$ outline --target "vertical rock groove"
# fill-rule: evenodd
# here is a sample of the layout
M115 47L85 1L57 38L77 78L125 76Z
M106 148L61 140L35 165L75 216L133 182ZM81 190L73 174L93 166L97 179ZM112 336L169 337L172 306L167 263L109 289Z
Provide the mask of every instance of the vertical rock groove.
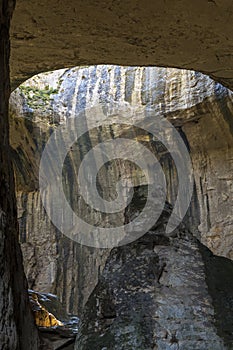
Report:
M44 104L39 101L37 106L27 98L30 93L23 89L13 92L11 100L11 142L16 175L19 223L21 229L20 234L25 262L25 266L30 286L44 292L52 292L57 294L71 312L81 311L91 291L97 282L98 270L102 270L106 258L109 254L108 250L99 251L92 248L82 247L64 237L49 221L41 203L38 188L38 166L43 147L51 133L57 126L89 106L101 103L125 103L138 108L153 108L155 116L164 115L179 131L190 152L194 169L195 185L193 198L185 220L189 228L197 233L202 242L216 254L233 258L231 230L233 226L231 212L233 196L226 195L232 192L232 164L233 153L231 128L232 110L232 94L224 87L198 72L156 67L122 67L110 65L106 66L95 66L66 69L43 75L41 79L36 77L25 84L31 92L36 89L45 92L46 84L58 91L52 95L52 99L47 99ZM99 222L104 219L85 208L82 202L73 197L77 190L77 178L76 169L89 149L106 138L113 138L121 133L124 137L124 131L115 126L85 134L67 157L64 166L65 173L64 189L73 209L80 209L88 219L95 218ZM147 142L138 130L131 130L132 139L140 139L147 144L154 153L160 154L159 159L166 175L169 201L174 204L177 193L178 180L174 162L163 147L154 141ZM124 166L115 163L107 175L113 178L119 177L119 170L124 171L127 179L131 177L138 181L141 175L128 163ZM102 193L110 186L110 182L106 181L106 173L101 173Z

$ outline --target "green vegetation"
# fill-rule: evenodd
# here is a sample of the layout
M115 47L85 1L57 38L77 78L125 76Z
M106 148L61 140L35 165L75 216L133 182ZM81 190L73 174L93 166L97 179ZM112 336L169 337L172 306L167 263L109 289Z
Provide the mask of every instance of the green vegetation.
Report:
M45 89L40 89L36 87L21 85L19 88L22 94L25 96L26 102L29 108L35 109L39 109L43 112L52 112L51 103L53 99L53 95L58 93L58 89L54 89L49 87L49 85L46 86Z

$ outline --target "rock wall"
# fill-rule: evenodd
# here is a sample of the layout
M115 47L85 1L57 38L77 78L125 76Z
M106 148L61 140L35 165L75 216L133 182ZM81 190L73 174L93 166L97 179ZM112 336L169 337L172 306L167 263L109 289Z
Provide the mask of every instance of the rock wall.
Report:
M229 88L233 89L233 59L232 52L233 38L231 18L233 11L233 4L231 0L211 0L207 1L197 0L191 3L187 0L176 2L169 0L161 2L137 1L133 0L121 1L109 0L108 2L87 0L69 0L69 6L62 2L41 0L39 3L34 0L27 4L27 11L25 11L25 0L18 0L11 30L12 49L11 66L12 80L16 86L37 73L67 67L84 65L109 64L141 66L153 66L174 67L199 71L211 76Z
M52 292L58 295L69 311L80 313L96 283L109 253L109 249L97 249L83 246L71 241L60 233L49 221L41 204L38 189L38 166L42 150L52 131L59 125L67 122L68 118L76 116L86 107L101 103L118 103L127 104L139 110L149 107L153 109L155 115L162 115L174 124L189 147L193 165L195 181L195 188L192 202L186 218L187 225L215 254L233 258L232 213L232 169L233 165L232 114L232 95L228 90L202 74L191 71L150 67L145 68L109 66L93 66L58 71L34 78L12 94L11 101L11 142L16 175L18 211L21 243L25 262L25 268L30 288L44 292ZM80 210L88 219L108 225L108 220L94 211L88 211L81 201L73 197L78 193L77 179L74 173L75 166L79 165L84 154L99 141L103 140L106 136L110 137L124 135L125 130L107 128L84 137L68 156L67 180L64 186L67 197L75 210ZM132 130L131 136L147 145L159 158L162 164L168 185L168 200L173 204L176 197L178 184L176 170L171 158L145 135L140 135L139 131ZM129 164L113 164L108 176L115 181L119 178L119 171L123 173L126 180L130 178L134 179L136 185L143 180L142 174ZM105 182L106 172L101 175L103 191L107 191L109 184ZM122 222L124 215L117 218Z
M94 348L98 350L103 349L130 349L159 350L172 349L215 350L232 349L233 342L232 327L232 306L233 294L230 288L233 277L233 262L224 258L214 257L208 249L201 245L197 239L193 237L183 224L176 230L172 237L168 237L165 232L165 227L171 213L166 207L155 227L138 240L130 244L113 249L110 253L105 267L97 285L90 297L85 307L75 349L84 350ZM135 203L130 206L126 213L126 218L131 218L142 198L143 189L141 185L136 191Z
M18 240L16 204L12 162L10 157L9 134L8 105L10 92L9 77L9 54L10 50L9 39L9 29L11 16L14 8L14 1L8 1L2 0L0 7L0 140L0 209L0 296L0 349L11 350L29 349L34 350L38 349L38 336L34 326L33 319L30 311L29 304L26 279L23 270L22 257Z

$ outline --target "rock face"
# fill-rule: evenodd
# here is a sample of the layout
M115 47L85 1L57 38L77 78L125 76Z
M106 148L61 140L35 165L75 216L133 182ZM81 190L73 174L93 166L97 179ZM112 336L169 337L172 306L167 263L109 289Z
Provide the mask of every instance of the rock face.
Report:
M141 7L134 3L127 2L127 8L121 7L120 2L114 2L109 8L99 2L94 5L84 2L84 7L78 8L82 23L75 18L73 28L70 13L65 12L63 3L51 3L52 11L47 11L48 2L31 2L26 11L24 1L20 2L23 16L18 16L24 23L16 23L15 40L13 47L15 54L13 62L19 62L19 66L12 69L15 85L34 72L54 68L54 61L60 68L66 62L71 65L96 59L94 63L107 62L126 63L125 56L129 59L129 64L161 64L191 67L207 72L228 86L232 86L232 56L230 50L232 38L231 24L228 19L232 11L232 4L227 0L219 7L217 1L195 2L194 8L189 1L181 1L178 8L174 1L167 1L167 14L162 6L158 12L156 5ZM20 145L10 154L8 130L9 62L9 24L14 5L13 1L2 0L0 8L0 132L1 137L0 150L1 167L0 172L0 196L1 200L0 217L0 232L1 236L0 255L1 277L0 281L1 297L0 305L1 311L1 333L0 344L3 349L38 349L37 333L34 328L28 305L28 299L25 292L27 286L22 267L22 259L18 242L13 178L10 155L14 156L16 169L19 160L24 160L26 172L20 176L21 192L26 194L24 204L28 205L27 194L38 191L36 175L34 179L30 176L37 168L30 167L29 173L27 167L33 163L27 148L28 157L20 156ZM223 125L223 139L221 143L215 142L218 138L215 129L210 127L201 161L195 168L195 178L199 179L199 173L205 179L204 183L196 181L201 211L201 236L205 229L212 234L205 240L210 244L213 240L219 243L219 233L225 230L230 243L231 212L228 216L231 205L232 178L225 175L232 172L232 122L231 115L232 105L227 91L221 89L213 94L215 101L216 95L221 96L213 108L206 106L206 111L214 115L205 119L212 127L212 122ZM231 335L228 327L231 320L229 313L231 301L230 289L224 277L224 285L215 282L223 260L217 261L208 253L205 260L205 266L209 288L218 315L216 325L219 334L224 340L224 347L231 346ZM196 142L192 141L188 131L192 134L193 129L182 124L182 132L186 128L185 134L191 146L192 159L201 160L197 155L200 151L200 138L196 136ZM30 137L23 140L36 146L30 150L33 157L38 149L38 157L44 145L30 140L33 135L31 122L22 121ZM223 343L216 335L215 329L211 324L208 328L208 333L211 339L216 339L214 347L223 347ZM64 33L63 27L71 29L66 44L57 33ZM178 347L180 339L176 334L170 337L171 348ZM200 113L189 114L189 122L199 122ZM225 251L225 245L213 244L212 249L222 249L226 255L232 255L231 251ZM111 309L104 313L111 319L118 315ZM219 171L215 171L220 153L223 165ZM205 318L209 321L212 307L205 309ZM95 252L88 266L97 266ZM213 184L209 187L209 174L215 174ZM231 272L231 262L227 262L228 266L224 266L224 272ZM85 347L85 340L80 333L80 346ZM203 120L200 124L201 129L195 129L198 134L203 131ZM51 129L45 128L44 134L45 140ZM163 27L166 35L156 36ZM190 107L186 99L185 106L182 113ZM51 27L47 30L43 23L51 23ZM71 32L76 39L71 46ZM213 156L209 158L207 150L213 151ZM23 237L27 237L28 230L23 230ZM67 259L62 259L66 262L63 269L67 271ZM63 54L59 62L56 53ZM73 300L74 290L73 288L69 300ZM66 257L69 249L62 248ZM116 99L122 92L121 88L116 94ZM229 296L229 304L222 296ZM222 309L225 317L223 323L221 315ZM211 232L212 223L217 224ZM34 49L41 47L42 53ZM200 268L200 279L204 270ZM72 278L73 287L77 282ZM216 293L220 288L221 297ZM102 256L100 266L104 266ZM173 36L179 40L168 39ZM27 186L26 176L30 180ZM174 55L174 48L179 54ZM55 22L59 27L53 28ZM26 31L21 35L23 27ZM205 248L201 251L205 256ZM208 294L204 302L208 302ZM183 244L181 238L178 244ZM89 256L83 253L83 258ZM71 12L75 13L71 5ZM90 24L94 31L90 31ZM86 9L83 13L80 8ZM33 13L39 16L34 18ZM131 32L136 34L133 38ZM87 27L82 25L87 22ZM112 270L114 265L110 263Z
M67 67L79 66L85 64L91 65L99 63L124 65L177 67L187 69L192 69L206 73L229 87L233 88L233 61L232 52L233 38L231 18L233 11L233 5L231 0L211 0L207 1L197 0L191 4L189 0L156 2L128 0L123 2L111 0L107 2L103 1L81 0L69 0L69 6L64 2L42 0L38 2L34 0L27 4L27 11L25 11L25 0L18 0L11 30L12 53L11 62L11 73L14 86L37 73Z
M27 293L27 285L25 276L23 270L22 257L18 240L17 219L16 209L15 190L13 176L13 169L10 156L9 135L8 104L10 91L9 80L9 31L10 21L15 2L2 0L0 7L0 136L1 140L0 147L0 242L0 349L8 350L31 349L37 350L39 343L37 334L30 311Z
M43 148L51 133L58 125L66 123L69 118L80 113L86 107L102 103L110 103L126 104L137 109L153 108L155 116L163 115L176 126L189 148L194 170L195 186L192 202L186 219L187 227L199 237L215 254L233 258L232 213L232 169L233 165L232 118L232 94L225 88L200 73L162 68L143 68L108 66L95 66L64 70L46 74L40 78L35 78L11 96L11 142L16 175L17 197L21 245L24 256L26 274L28 278L29 287L44 292L51 292L59 296L70 312L79 313L96 284L109 253L109 249L97 249L83 246L71 241L55 228L46 215L39 196L38 171L39 162ZM67 156L68 164L64 186L67 197L75 210L81 210L83 216L90 220L108 225L110 220L92 210L87 209L82 201L77 201L78 185L74 169L79 167L82 157L96 144L106 138L129 135L129 131L114 126L111 130L106 128L83 137ZM176 170L172 159L163 147L141 131L133 129L130 137L143 143L158 157L165 173L168 191L168 200L174 205L177 193L178 182ZM115 181L122 175L126 182L132 178L136 186L144 182L143 174L130 163L113 163L111 170L100 172L103 193L112 188L111 181ZM125 216L121 214L118 218L122 223Z
M47 298L42 294L36 293L32 291L29 291L31 305L34 316L35 322L38 327L48 327L63 326L63 323L58 319L48 310L42 305L43 301ZM47 296L48 302L49 300ZM41 304L41 300L42 298L42 302Z
M40 350L56 350L60 348L65 349L74 349L75 338L78 331L78 326L79 320L76 316L67 314L63 306L55 295L51 294L41 293L29 290L30 303L33 313L36 325L37 325L41 340L41 346Z
M81 327L76 343L76 349L83 350L94 348L98 350L103 349L136 349L153 350L172 349L215 350L232 349L233 344L232 323L233 319L232 312L233 293L230 287L233 281L233 262L223 258L214 257L210 251L199 243L197 239L193 237L183 224L173 233L173 237L166 237L165 228L170 213L166 205L163 213L155 227L140 239L128 245L113 249L108 257L106 265L95 289L87 302L82 319ZM135 205L131 205L126 212L126 220L133 215L138 204L143 198L141 194L135 197ZM135 191L138 193L143 191L141 186ZM221 284L223 275L225 283Z

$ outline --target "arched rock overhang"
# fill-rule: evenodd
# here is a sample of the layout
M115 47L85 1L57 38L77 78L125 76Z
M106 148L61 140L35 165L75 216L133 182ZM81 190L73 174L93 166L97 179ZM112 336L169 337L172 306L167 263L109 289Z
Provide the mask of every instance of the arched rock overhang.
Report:
M113 0L105 1L81 0L57 1L18 0L14 15L11 30L11 79L13 88L34 74L45 71L74 66L95 64L144 65L152 65L190 69L206 73L229 88L233 88L233 29L232 25L233 5L232 0L179 0L149 1L127 0L123 1Z

